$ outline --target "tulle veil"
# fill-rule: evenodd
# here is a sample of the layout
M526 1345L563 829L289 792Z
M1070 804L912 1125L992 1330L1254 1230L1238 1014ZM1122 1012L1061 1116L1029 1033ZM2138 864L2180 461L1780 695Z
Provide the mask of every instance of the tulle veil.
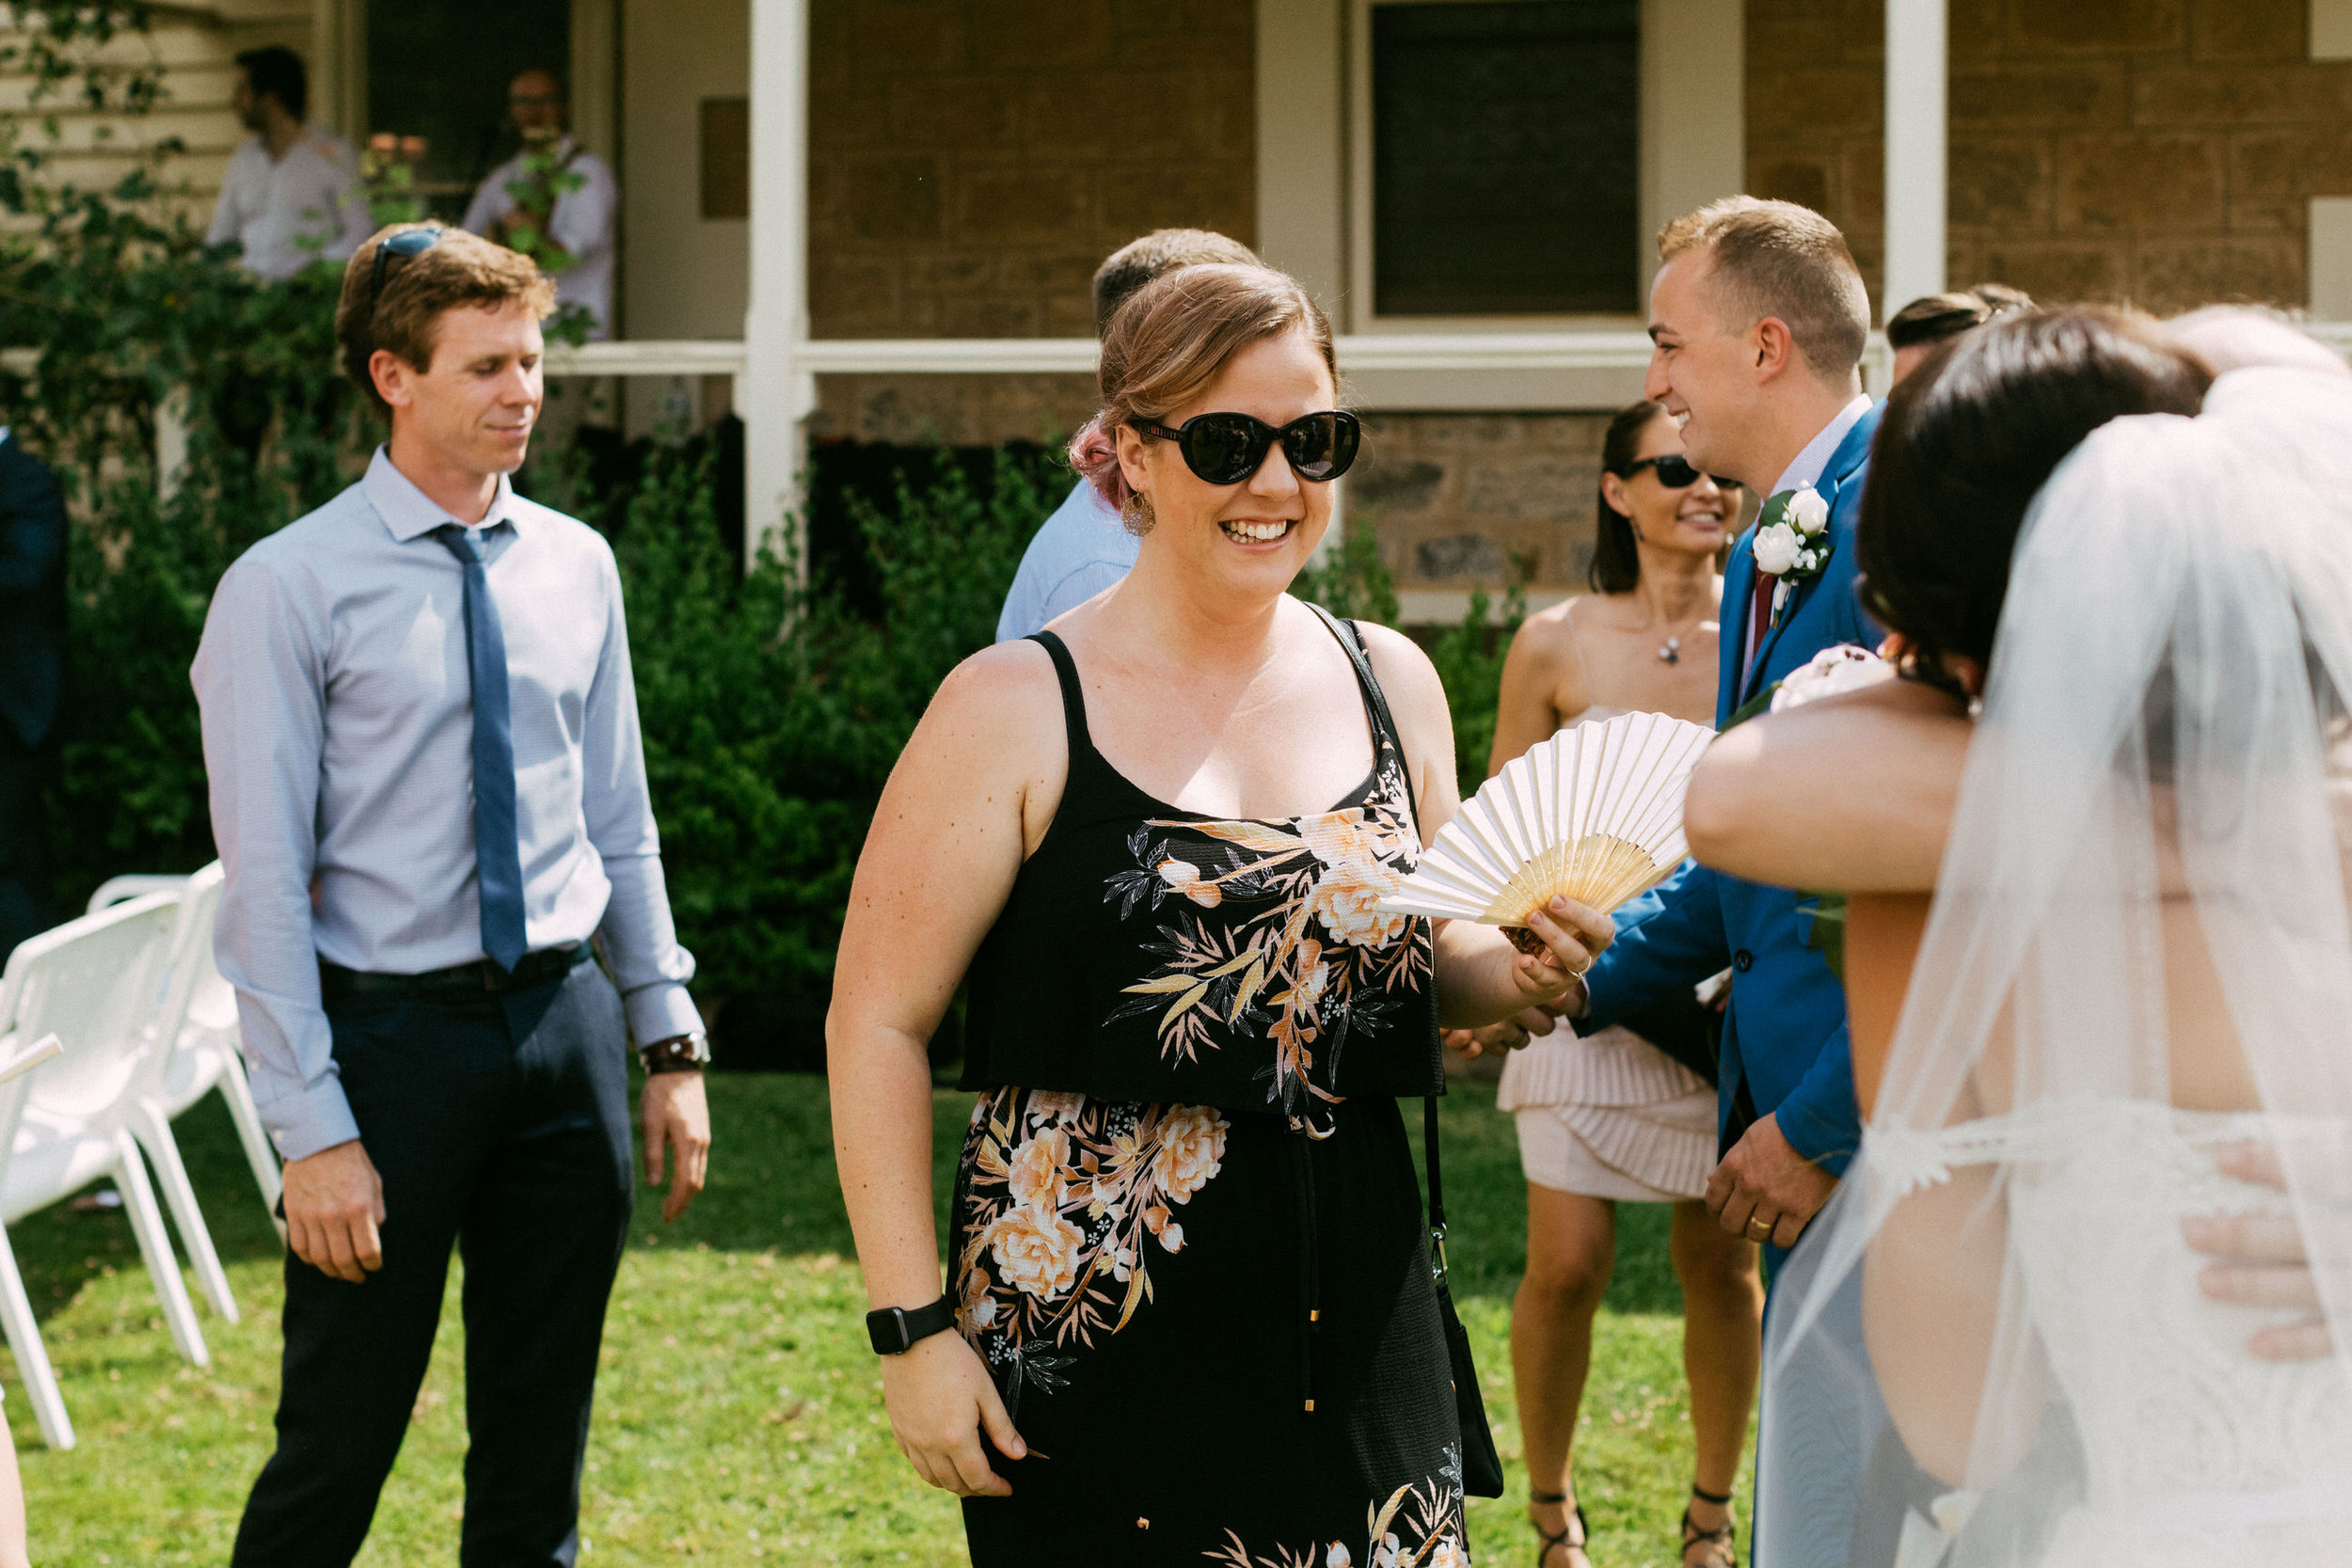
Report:
M2198 417L2135 416L2102 426L2054 472L2026 518L1934 906L1876 1106L1849 1175L1777 1281L1767 1345L1756 1525L1757 1561L1770 1568L2073 1568L2084 1562L2262 1561L2232 1545L2277 1524L2291 1538L2352 1542L2352 1455L2327 1447L2352 1382L2352 924L2347 921L2346 847L2352 845L2352 380L2268 366L2222 374ZM2014 1220L2103 1116L2136 1106L2166 1126L2175 1089L2232 1076L2211 1040L2233 1034L2244 1052L2286 1191L2318 1278L2335 1357L2246 1374L2308 1418L2321 1461L2237 1497L2228 1477L2280 1456L2223 1454L2158 1498L2111 1497L2115 1408L2163 1409L2190 1423L2246 1392L2171 1362L2153 1344L2134 1388L2086 1386L2081 1364L2055 1364L2049 1284L2021 1260ZM2126 1337L2167 1291L2196 1304L2198 1268L2157 1189L2098 1236L2122 1227L2149 1265L2096 1307ZM2278 1312L2204 1304L2180 1307L2227 1355ZM2201 931L2211 969L2181 962L2182 931ZM2153 1421L2144 1440L2201 1449Z

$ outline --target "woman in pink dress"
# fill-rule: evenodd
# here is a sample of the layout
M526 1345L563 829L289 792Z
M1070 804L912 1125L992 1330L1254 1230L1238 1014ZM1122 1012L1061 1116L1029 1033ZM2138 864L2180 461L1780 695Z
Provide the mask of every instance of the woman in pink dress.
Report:
M1696 1450L1692 1495L1683 1525L1682 1561L1691 1568L1728 1568L1735 1560L1729 1503L1757 1379L1762 1295L1754 1243L1724 1233L1700 1200L1717 1155L1717 1102L1712 1082L1631 1030L1615 1026L1582 1040L1538 1014L1481 1032L1480 1045L1510 1047L1498 1103L1516 1116L1528 1190L1527 1269L1514 1305L1512 1345L1518 1403L1531 1481L1531 1517L1544 1544L1537 1568L1591 1568L1572 1477L1571 1445L1590 1360L1593 1321L1613 1273L1616 1202L1672 1202L1671 1257L1685 1297L1684 1354ZM1743 492L1690 467L1674 420L1647 400L1620 411L1605 436L1590 593L1529 617L1513 641L1502 673L1490 774L1563 728L1629 711L1657 711L1711 726L1718 694L1719 552L1739 528Z

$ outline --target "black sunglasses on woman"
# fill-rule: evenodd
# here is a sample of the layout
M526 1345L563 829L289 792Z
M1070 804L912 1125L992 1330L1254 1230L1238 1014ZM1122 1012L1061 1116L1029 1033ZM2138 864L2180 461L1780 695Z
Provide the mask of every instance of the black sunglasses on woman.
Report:
M1219 412L1199 415L1174 430L1155 421L1138 419L1130 422L1141 434L1176 442L1188 468L1200 480L1211 484L1232 484L1246 480L1261 467L1270 447L1279 441L1294 472L1303 481L1320 483L1337 479L1350 467L1360 444L1360 426L1354 414L1333 410L1308 414L1279 429L1242 412Z
M1683 489L1694 484L1702 473L1681 454L1667 454L1637 460L1616 471L1621 478L1629 478L1645 469L1652 469L1661 484L1667 489ZM1732 490L1741 488L1740 481L1716 476L1709 476L1720 489Z

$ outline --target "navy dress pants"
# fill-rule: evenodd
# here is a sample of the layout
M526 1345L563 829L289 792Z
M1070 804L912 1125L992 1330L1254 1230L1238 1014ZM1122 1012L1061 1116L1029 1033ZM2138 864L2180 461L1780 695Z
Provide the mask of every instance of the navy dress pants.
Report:
M363 990L330 969L325 991L342 1084L384 1190L383 1269L355 1286L288 1256L278 1447L253 1488L231 1560L253 1568L348 1564L359 1548L406 1429L431 1354L453 1246L462 1255L469 1449L460 1562L469 1568L573 1563L578 1552L579 1489L605 1310L626 1238L633 1194L625 1025L619 997L596 963L579 962L563 978L503 994L449 987L423 993Z

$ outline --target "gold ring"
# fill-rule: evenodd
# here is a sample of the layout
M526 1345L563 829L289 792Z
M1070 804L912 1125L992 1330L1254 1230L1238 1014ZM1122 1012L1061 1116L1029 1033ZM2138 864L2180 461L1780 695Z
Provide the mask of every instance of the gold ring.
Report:
M1745 1227L1753 1240L1761 1241L1768 1240L1772 1235L1775 1227L1774 1222L1765 1220L1761 1215L1752 1215ZM1760 1234L1757 1228L1760 1225L1761 1228Z

